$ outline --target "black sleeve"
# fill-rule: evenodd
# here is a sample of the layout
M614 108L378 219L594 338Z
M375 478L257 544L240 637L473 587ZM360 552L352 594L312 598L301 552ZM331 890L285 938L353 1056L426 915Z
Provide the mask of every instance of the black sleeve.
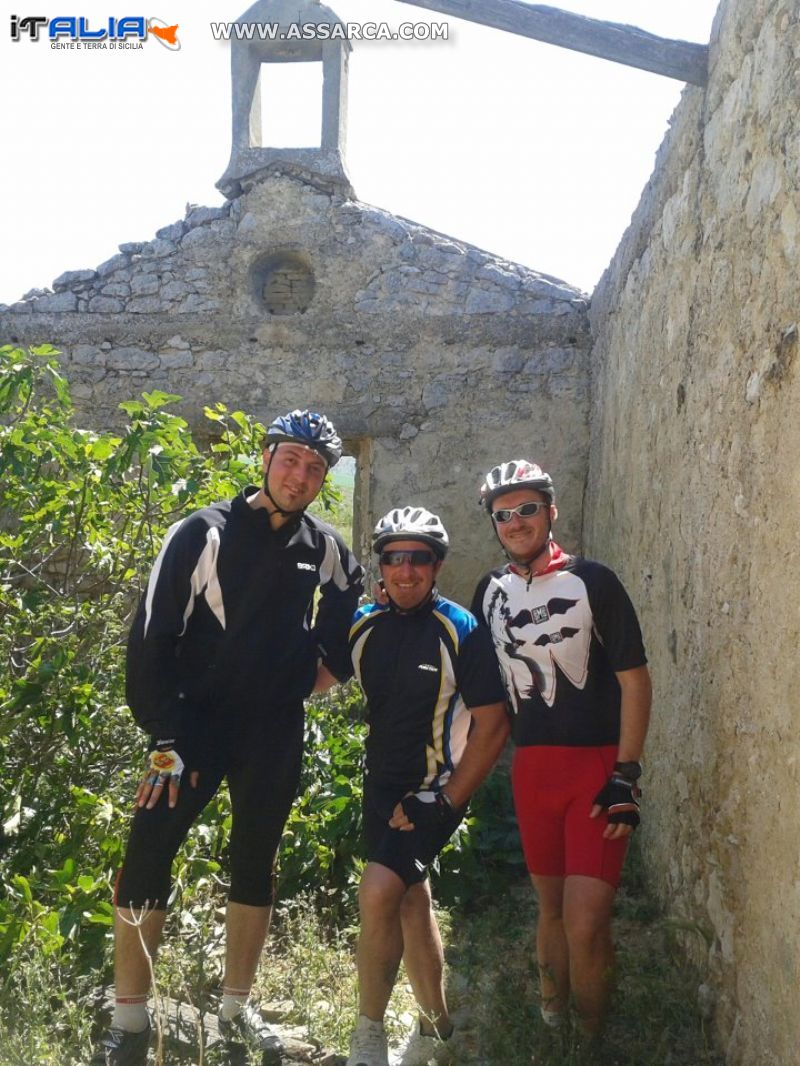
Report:
M364 585L364 571L353 554L334 531L326 527L322 533L324 544L324 555L320 571L320 597L312 633L324 665L340 681L348 679L353 673L348 637L350 628Z
M613 571L599 563L587 562L584 569L580 574L586 585L595 628L614 672L619 672L645 665L647 661L641 631L635 609L622 583Z
M480 580L475 591L470 608L470 612L475 616L481 626L487 626L487 622L484 612L484 600L487 587L492 575L490 573Z
M507 698L490 632L482 625L477 625L462 641L459 650L457 673L457 684L467 709L497 703L505 703Z
M126 699L138 724L147 732L159 738L171 738L185 732L192 709L187 706L179 680L177 651L179 642L194 607L195 593L192 580L200 558L207 547L207 525L196 516L191 516L170 528L152 571L146 591L140 603L128 638L126 668Z

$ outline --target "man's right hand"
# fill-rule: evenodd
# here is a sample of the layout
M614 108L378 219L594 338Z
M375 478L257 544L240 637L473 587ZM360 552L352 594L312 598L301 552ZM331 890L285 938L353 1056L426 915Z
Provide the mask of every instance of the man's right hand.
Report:
M176 748L177 741L173 738L168 740L154 740L149 751L146 771L139 783L135 796L135 804L140 808L152 809L158 802L166 785L168 793L168 804L171 809L176 806L185 765L183 760ZM198 770L192 770L189 780L192 787L197 787L199 775Z
M456 817L452 804L441 791L422 790L405 796L398 804L389 823L390 827L405 830L411 830L415 828L438 828L446 825Z

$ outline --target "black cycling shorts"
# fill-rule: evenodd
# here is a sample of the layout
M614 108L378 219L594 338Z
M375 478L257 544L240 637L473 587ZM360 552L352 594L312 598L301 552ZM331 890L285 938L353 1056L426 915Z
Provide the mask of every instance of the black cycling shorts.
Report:
M396 805L410 791L406 789L400 791L365 785L363 803L363 829L366 845L367 860L387 867L397 874L407 887L424 881L428 875L428 869L457 828L466 813L466 806L454 812L447 822L434 828L416 828L412 830L400 830L389 827L388 822Z
M232 823L228 857L231 883L229 901L254 906L269 906L273 900L273 867L282 832L298 787L301 767L304 717L302 703L290 707L263 708L234 729L215 725L204 742L204 756L197 788L191 788L188 769L184 774L176 807L170 809L164 794L153 809L138 808L135 814L124 861L116 883L115 905L123 907L166 909L171 887L171 868L175 855L198 816L226 778L231 799Z

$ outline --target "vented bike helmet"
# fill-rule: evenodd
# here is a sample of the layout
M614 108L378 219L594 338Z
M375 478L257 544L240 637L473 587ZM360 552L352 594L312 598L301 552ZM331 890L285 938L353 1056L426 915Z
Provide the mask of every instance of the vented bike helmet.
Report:
M372 538L373 551L380 553L384 547L393 541L411 539L420 541L430 546L441 560L446 555L449 545L448 535L439 517L423 507L410 506L403 508L393 509L380 519L375 527Z
M301 444L318 452L325 460L329 468L333 467L342 455L342 443L333 424L323 415L306 410L297 409L274 420L268 428L266 438L266 446L271 447L284 442Z
M556 501L552 478L536 464L525 460L511 460L494 467L485 477L480 489L480 505L489 509L494 499L507 492L522 488L528 488L540 491L548 497L552 505Z

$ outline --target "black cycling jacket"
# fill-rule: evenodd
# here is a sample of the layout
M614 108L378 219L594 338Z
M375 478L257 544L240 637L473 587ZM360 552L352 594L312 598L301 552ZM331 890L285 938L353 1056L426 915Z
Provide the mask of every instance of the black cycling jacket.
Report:
M190 732L198 716L262 713L269 707L302 701L313 688L319 658L340 681L352 674L347 638L349 625L363 587L363 570L334 529L307 513L274 531L265 508L253 509L247 501L258 490L248 486L241 495L197 511L170 528L153 569L128 639L126 698L140 726L154 736L168 738ZM321 597L314 617L314 594L319 587Z

